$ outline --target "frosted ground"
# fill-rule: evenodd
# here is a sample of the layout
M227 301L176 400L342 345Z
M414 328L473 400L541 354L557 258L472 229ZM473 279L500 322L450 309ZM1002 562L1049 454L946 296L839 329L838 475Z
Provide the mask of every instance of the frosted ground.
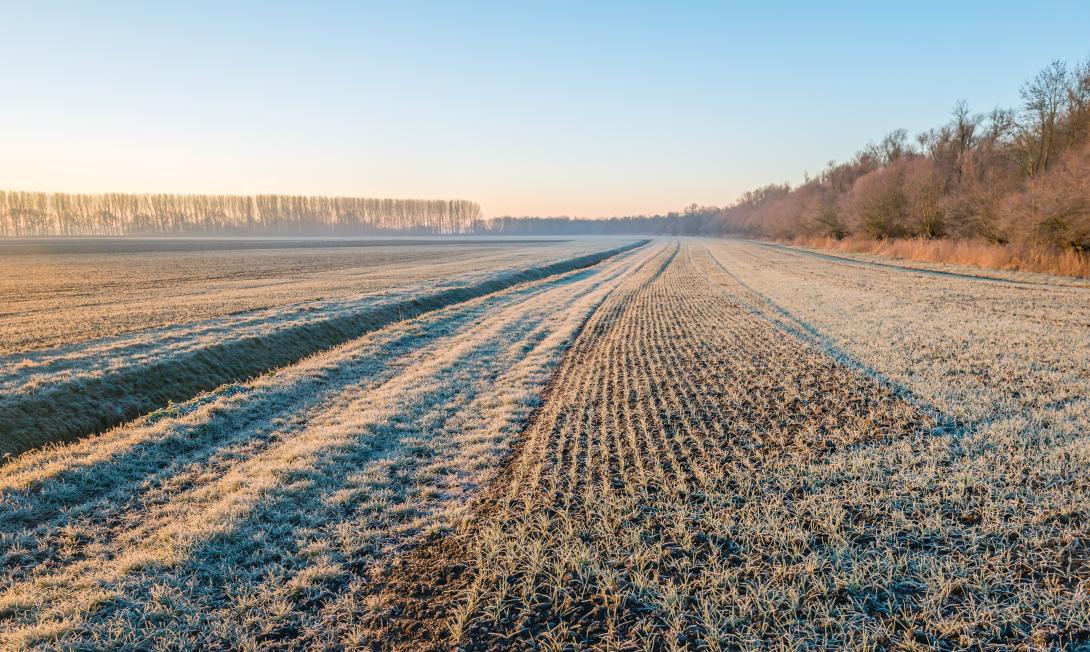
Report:
M1090 634L1090 289L1039 275L985 278L826 258L801 250L722 240L664 239L608 255L594 264L525 280L390 323L253 380L230 383L77 443L26 453L0 468L0 632L7 647L64 649L112 647L351 648L631 648L1080 649Z

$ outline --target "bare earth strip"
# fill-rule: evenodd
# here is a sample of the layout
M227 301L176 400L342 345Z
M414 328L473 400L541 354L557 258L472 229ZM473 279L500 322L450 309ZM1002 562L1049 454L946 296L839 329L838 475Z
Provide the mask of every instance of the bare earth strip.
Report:
M75 647L245 648L288 647L323 630L326 611L367 580L374 561L405 547L421 534L453 528L463 516L468 496L494 473L514 434L530 413L562 353L586 319L619 282L670 254L661 244L619 255L597 266L521 285L388 327L259 380L231 387L73 445L27 454L0 470L0 555L3 571L0 599L0 635L3 646L68 649Z

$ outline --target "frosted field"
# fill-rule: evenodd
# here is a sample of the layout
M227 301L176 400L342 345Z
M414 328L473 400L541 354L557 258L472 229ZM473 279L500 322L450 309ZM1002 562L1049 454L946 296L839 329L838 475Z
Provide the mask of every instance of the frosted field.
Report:
M534 277L586 263L602 252L635 241L610 239L489 241L453 238L445 241L370 240L342 241L284 241L166 240L16 241L0 244L0 289L7 299L0 317L0 340L8 350L0 356L0 455L16 453L29 447L89 434L227 382L244 379L346 341L376 327ZM36 254L42 247L58 253Z
M24 453L0 468L0 644L12 649L185 648L230 649L1081 649L1090 635L1090 288L1042 275L971 275L938 266L916 271L892 261L834 259L803 250L725 240L661 239L631 249L632 241L587 240L489 250L501 261L482 273L472 260L438 263L465 270L442 275L459 290L407 314L376 318L370 293L322 297L310 312L267 303L249 316L221 315L223 332L252 327L263 342L345 310L374 317L362 332L256 378L229 382L75 443ZM172 361L188 340L155 344L160 327L121 335ZM437 283L421 275L396 286L390 306ZM61 382L44 375L39 392ZM89 353L83 365L109 364Z
M0 355L19 353L266 308L293 307L304 302L348 299L416 282L451 283L462 275L514 268L597 250L603 240L537 239L347 239L313 239L309 240L145 239L0 240L0 292L5 298L0 318Z

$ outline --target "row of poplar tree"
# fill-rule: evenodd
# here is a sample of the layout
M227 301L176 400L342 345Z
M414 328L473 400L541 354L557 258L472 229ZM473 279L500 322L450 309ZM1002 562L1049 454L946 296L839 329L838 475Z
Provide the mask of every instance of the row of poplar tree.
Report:
M0 191L0 235L19 237L50 236L213 235L360 235L390 233L453 234L470 232L481 216L479 204L465 200L440 200L268 195L247 196L109 193L105 194L78 194L14 191Z

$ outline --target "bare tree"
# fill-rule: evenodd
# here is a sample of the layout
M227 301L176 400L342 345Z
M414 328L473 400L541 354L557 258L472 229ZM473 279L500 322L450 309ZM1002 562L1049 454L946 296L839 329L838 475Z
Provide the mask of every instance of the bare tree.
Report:
M1030 174L1037 174L1048 169L1053 153L1057 118L1066 106L1069 80L1069 73L1065 62L1055 60L1022 87L1021 92L1023 103L1023 109L1027 117L1027 129L1035 146Z

